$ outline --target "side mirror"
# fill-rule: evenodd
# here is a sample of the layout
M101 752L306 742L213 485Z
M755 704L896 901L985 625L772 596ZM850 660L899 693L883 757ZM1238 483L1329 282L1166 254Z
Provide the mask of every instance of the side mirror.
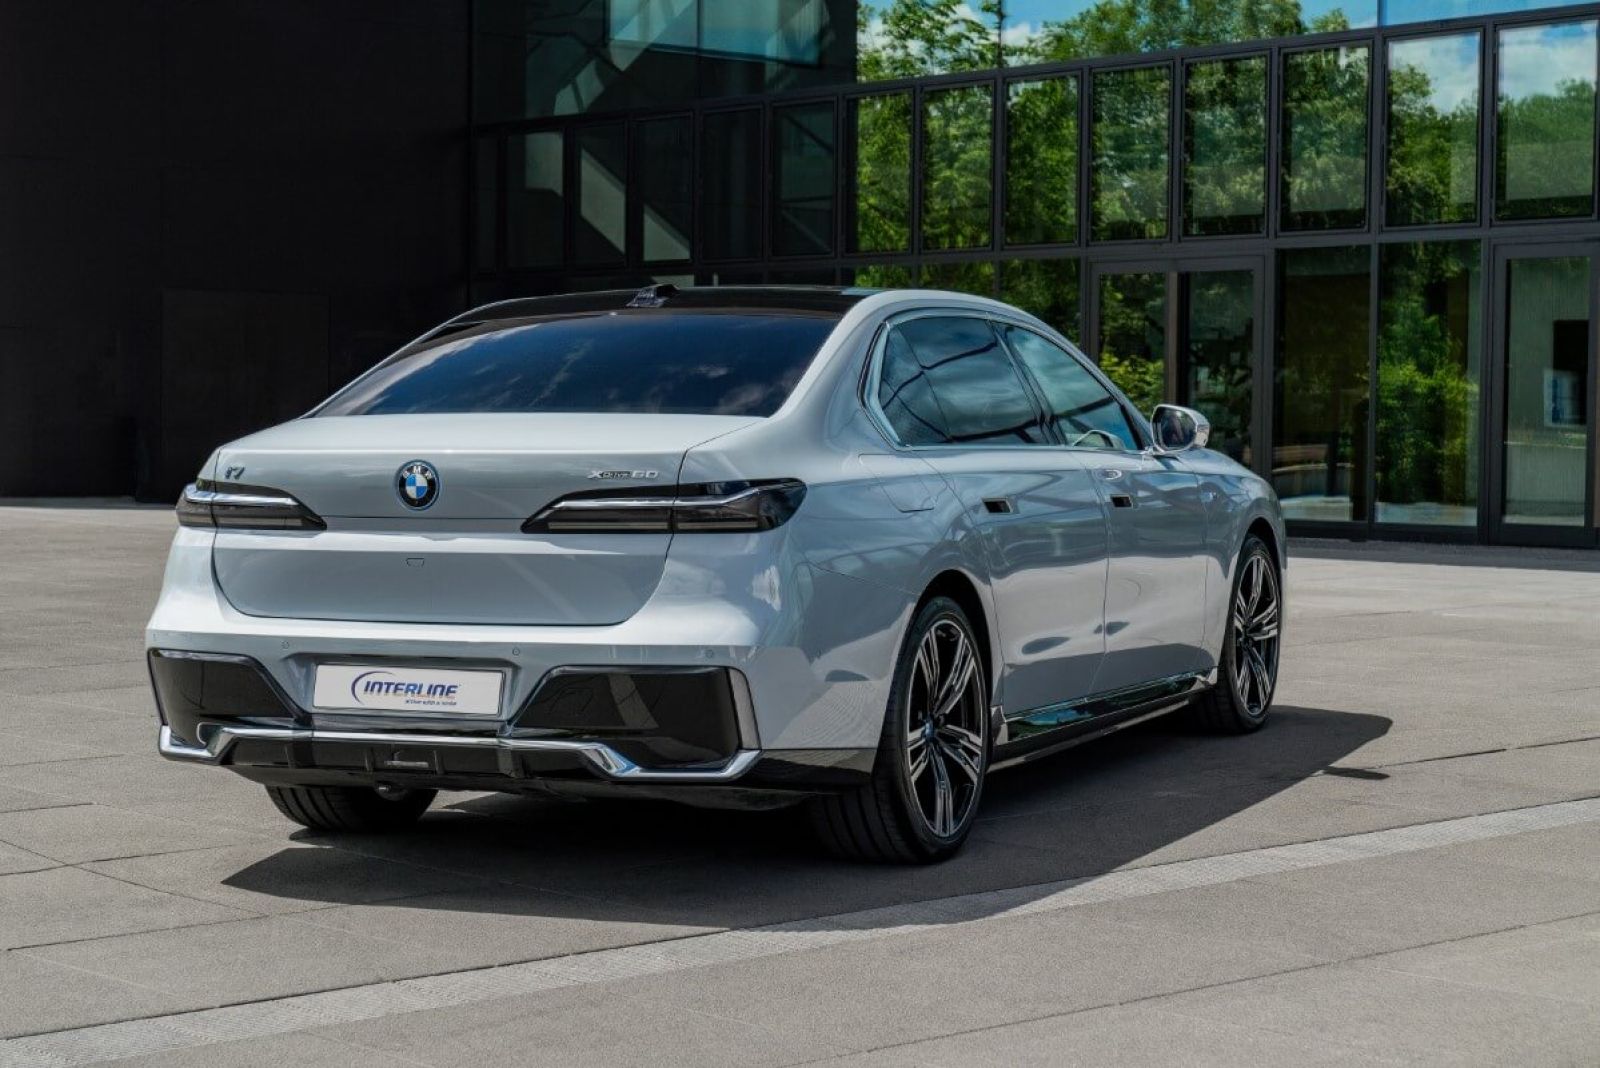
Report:
M1151 419L1155 440L1154 450L1158 453L1176 453L1207 447L1211 428L1207 418L1199 412L1189 408L1164 404L1156 407Z

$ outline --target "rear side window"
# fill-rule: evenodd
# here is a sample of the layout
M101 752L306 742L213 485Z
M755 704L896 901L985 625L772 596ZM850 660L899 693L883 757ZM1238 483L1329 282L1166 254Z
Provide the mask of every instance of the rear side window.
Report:
M436 343L391 358L332 397L314 414L326 416L417 413L621 412L768 416L783 403L838 321L835 315L770 313L675 312L652 309L518 323L462 337L444 336Z
M1135 451L1140 447L1122 405L1073 355L1039 335L1025 329L1009 326L1004 328L1006 341L1038 383L1045 397L1062 439L1066 444L1081 447Z
M878 402L898 440L907 445L955 443L990 444L1032 444L1045 440L1036 407L1012 362L986 320L953 316L916 318L892 328L886 339L878 387Z

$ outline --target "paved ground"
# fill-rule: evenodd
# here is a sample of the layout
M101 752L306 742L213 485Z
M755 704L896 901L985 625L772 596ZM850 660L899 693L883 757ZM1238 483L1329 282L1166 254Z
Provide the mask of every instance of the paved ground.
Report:
M561 805L483 797L452 798L409 835L381 840L310 836L279 818L258 788L227 774L158 760L139 634L157 585L171 520L164 511L7 508L0 518L0 1065L84 1064L122 1056L144 1065L773 1064L1353 1063L1600 1064L1600 800L1600 625L1600 558L1575 554L1305 545L1290 568L1291 624L1277 715L1260 735L1224 741L1147 727L995 779L975 839L957 861L922 871L850 867L820 857L786 817L707 813L655 805Z

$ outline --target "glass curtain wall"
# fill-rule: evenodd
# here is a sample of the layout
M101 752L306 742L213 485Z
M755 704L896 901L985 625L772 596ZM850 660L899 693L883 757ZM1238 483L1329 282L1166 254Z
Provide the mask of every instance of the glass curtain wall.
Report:
M1290 518L1466 537L1586 523L1598 459L1590 424L1597 401L1590 264L1599 237L1600 3L1566 14L1478 19L1407 31L1361 30L1143 60L1077 60L1014 71L1000 66L982 34L948 44L960 77L828 89L479 128L473 142L474 290L489 297L668 280L706 284L776 282L939 287L1000 297L1035 313L1093 354L1143 410L1172 397L1207 411L1219 447L1272 475ZM931 73L907 53L896 76Z

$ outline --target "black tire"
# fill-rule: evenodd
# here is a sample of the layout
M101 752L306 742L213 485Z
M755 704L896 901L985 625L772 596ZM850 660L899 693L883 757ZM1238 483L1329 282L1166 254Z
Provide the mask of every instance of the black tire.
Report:
M982 653L967 617L955 600L935 596L919 609L899 654L871 782L853 790L815 800L810 811L820 839L837 856L856 861L905 864L937 862L955 854L969 835L979 805L992 747L988 705L989 686ZM970 679L957 684L955 703L947 714L936 717L921 651L931 641L935 654L947 656L954 674L968 675L956 636L963 640L971 658ZM919 723L920 743L912 740L913 716ZM944 832L935 829L935 821L944 825Z
M1276 689L1282 617L1282 579L1270 550L1258 536L1248 535L1241 550L1229 599L1225 638L1219 663L1217 684L1189 706L1189 722L1206 733L1241 734L1260 730L1267 718ZM1252 662L1252 650L1260 658L1257 672L1246 668L1241 676L1240 665ZM1271 597L1270 618L1265 625L1258 622L1267 614L1265 598ZM1248 627L1241 627L1241 610L1249 608Z
M267 786L268 795L281 813L291 820L313 830L352 833L378 833L403 829L413 825L425 812L436 795L436 791L413 789L379 789L366 787L302 786Z

